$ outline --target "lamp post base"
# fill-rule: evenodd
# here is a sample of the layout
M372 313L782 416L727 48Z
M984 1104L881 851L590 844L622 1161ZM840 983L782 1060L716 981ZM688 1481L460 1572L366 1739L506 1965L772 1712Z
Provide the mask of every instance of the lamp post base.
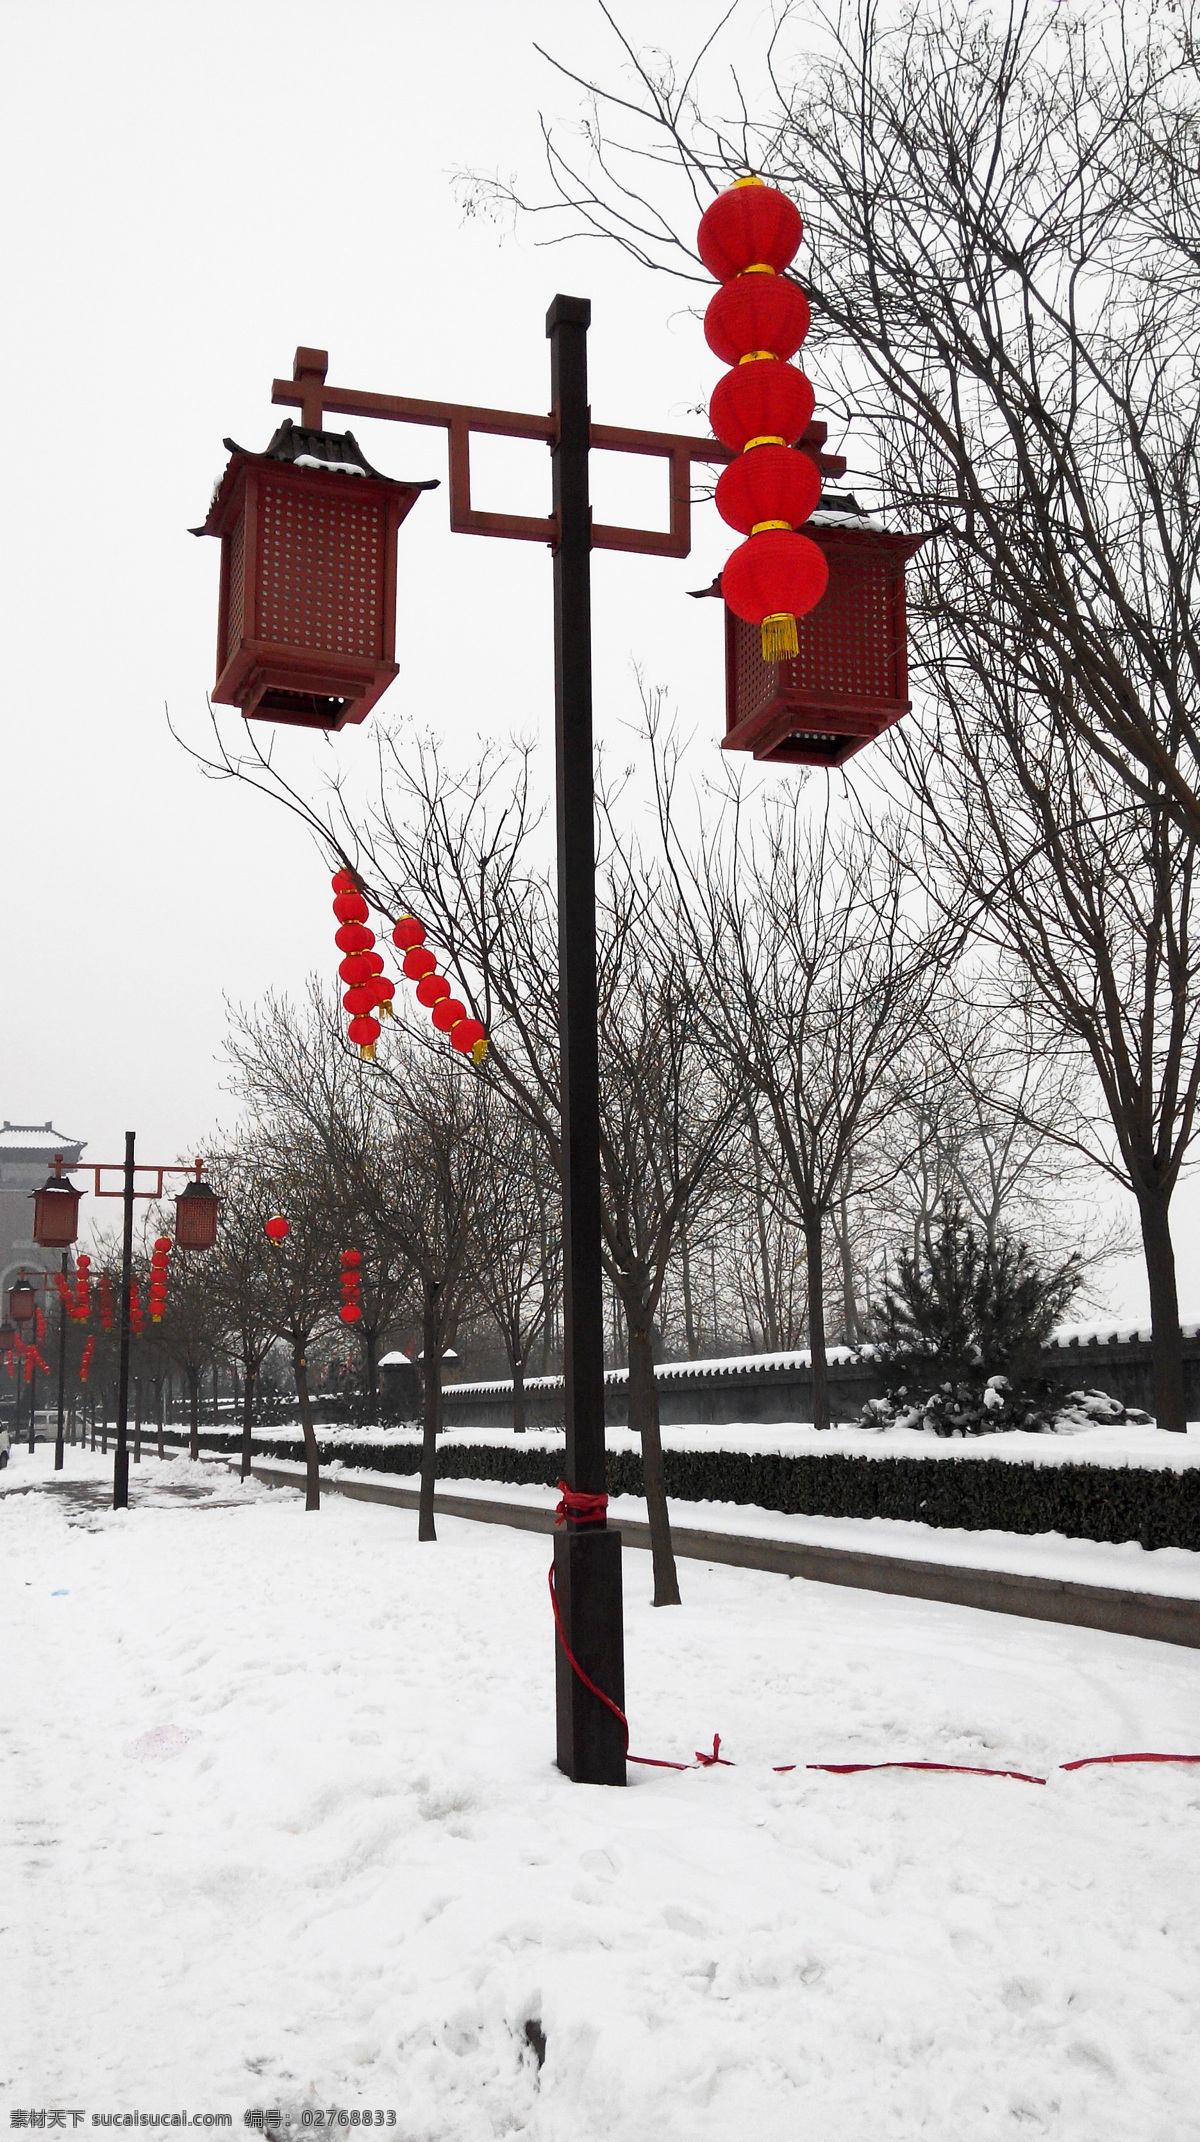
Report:
M583 1672L623 1710L624 1705L621 1537L618 1531L591 1526L554 1535L555 1598L564 1638ZM620 1719L587 1688L574 1671L556 1631L557 1765L572 1781L623 1786L626 1782L625 1733Z
M129 1451L123 1437L118 1442L114 1458L113 1509L126 1509L129 1504Z

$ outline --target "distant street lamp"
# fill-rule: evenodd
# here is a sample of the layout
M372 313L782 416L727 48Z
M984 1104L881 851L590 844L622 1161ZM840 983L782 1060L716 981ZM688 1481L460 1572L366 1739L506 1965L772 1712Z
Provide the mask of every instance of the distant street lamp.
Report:
M60 1153L54 1157L54 1173L40 1190L33 1193L34 1207L33 1240L40 1247L61 1250L57 1382L57 1408L54 1471L61 1470L64 1462L64 1439L67 1288L66 1283L69 1267L69 1248L77 1241L79 1205L82 1193L63 1177L63 1161Z
M180 1249L203 1251L215 1244L221 1198L201 1179L205 1162L198 1158L193 1164L151 1164L135 1162L135 1132L126 1132L124 1163L77 1163L93 1175L96 1197L121 1197L124 1206L121 1283L121 1310L113 1509L129 1507L129 1458L127 1434L129 1401L133 1211L135 1199L158 1202L163 1199L165 1178L169 1173L195 1176L176 1198L176 1244ZM137 1188L135 1178L139 1172L156 1178L153 1187ZM103 1188L102 1177L121 1174L121 1188Z

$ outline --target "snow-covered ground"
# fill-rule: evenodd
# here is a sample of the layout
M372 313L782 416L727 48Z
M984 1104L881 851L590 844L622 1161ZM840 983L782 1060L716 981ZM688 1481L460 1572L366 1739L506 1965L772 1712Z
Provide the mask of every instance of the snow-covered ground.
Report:
M629 1707L635 1752L684 1758L719 1732L736 1769L632 1770L627 1792L570 1786L553 1767L553 1676L544 1537L442 1519L438 1545L418 1546L412 1515L330 1496L323 1509L180 1459L135 1468L132 1511L102 1506L112 1462L69 1451L64 1491L42 1450L0 1474L5 1701L2 1709L5 1968L0 2066L9 2108L208 2113L276 2110L297 2135L328 2110L394 2112L403 2142L698 2142L900 2142L1045 2134L1074 2142L1198 2142L1200 2099L1193 2002L1200 1977L1200 1768L1054 1769L1066 1759L1136 1749L1200 1752L1200 1655L1174 1647L703 1565L682 1566L683 1608L653 1612L646 1555L625 1555ZM1048 1785L928 1773L774 1774L772 1763L922 1757L1044 1774ZM525 2026L545 2033L540 2071Z

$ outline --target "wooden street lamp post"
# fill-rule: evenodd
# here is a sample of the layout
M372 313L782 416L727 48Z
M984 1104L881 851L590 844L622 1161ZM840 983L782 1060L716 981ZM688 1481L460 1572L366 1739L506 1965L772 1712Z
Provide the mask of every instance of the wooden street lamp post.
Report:
M133 1219L135 1200L162 1201L166 1176L182 1174L193 1178L176 1198L176 1246L191 1250L206 1250L215 1244L220 1199L202 1179L203 1163L199 1158L192 1164L148 1164L135 1161L136 1133L125 1133L125 1158L120 1164L77 1163L73 1172L85 1171L93 1175L94 1194L98 1197L120 1197L123 1202L123 1218L116 1438L114 1462L113 1509L129 1507L129 1473L128 1428L131 1320ZM117 1174L121 1177L120 1188L106 1188L102 1179ZM137 1187L137 1174L154 1177L153 1187Z

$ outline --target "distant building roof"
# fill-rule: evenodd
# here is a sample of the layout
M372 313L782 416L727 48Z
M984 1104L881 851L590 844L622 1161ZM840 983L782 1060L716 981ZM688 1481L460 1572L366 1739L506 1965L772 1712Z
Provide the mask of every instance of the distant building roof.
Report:
M0 1152L19 1152L34 1156L45 1153L51 1160L56 1153L81 1152L86 1142L56 1130L51 1122L37 1125L14 1124L5 1119L0 1130Z
M410 1357L402 1350L394 1350L379 1358L377 1365L380 1369L394 1367L411 1365Z

